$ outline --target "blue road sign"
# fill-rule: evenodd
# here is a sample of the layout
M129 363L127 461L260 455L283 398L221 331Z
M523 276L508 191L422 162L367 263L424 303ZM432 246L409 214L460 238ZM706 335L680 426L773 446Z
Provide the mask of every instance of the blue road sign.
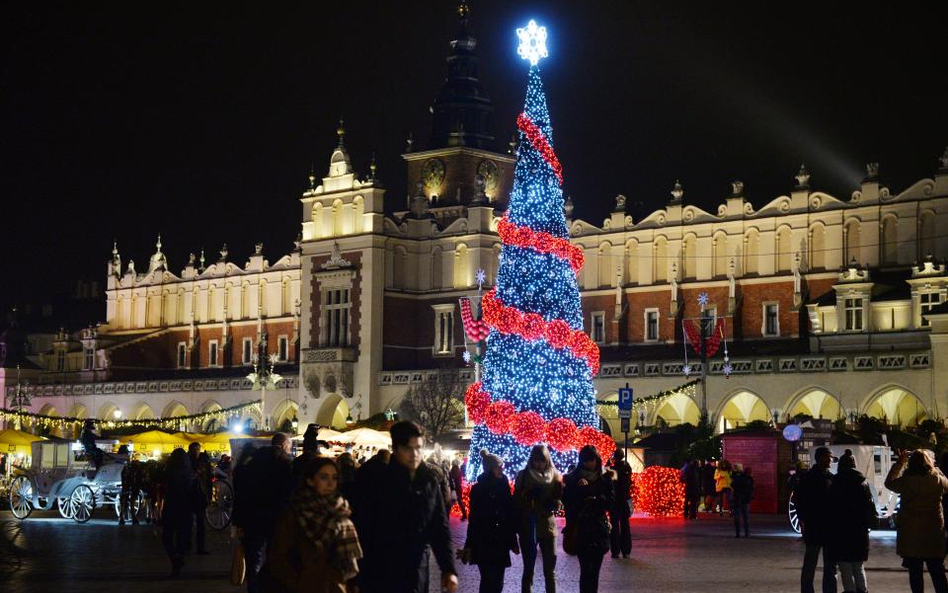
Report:
M620 388L618 391L618 406L620 410L633 410L633 388Z

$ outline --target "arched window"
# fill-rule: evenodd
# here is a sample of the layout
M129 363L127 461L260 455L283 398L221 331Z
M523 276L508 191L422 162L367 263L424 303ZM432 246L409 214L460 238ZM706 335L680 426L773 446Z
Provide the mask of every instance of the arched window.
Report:
M776 236L776 256L775 263L777 272L787 272L791 271L791 263L793 260L793 251L791 243L791 229L787 226L783 226L778 229Z
M469 271L469 255L467 246L463 244L458 244L455 249L454 282L454 288L465 288L471 286L471 281Z
M882 224L882 243L880 251L882 256L882 263L889 265L898 264L898 241L897 230L898 220L894 214L884 216Z
M713 253L713 277L723 277L727 275L728 271L727 242L727 235L724 233L719 233L714 236L712 249Z
M845 249L843 266L850 264L854 261L858 263L861 261L861 236L860 221L857 219L851 219L845 224L844 231L844 243Z
M811 226L809 233L809 260L808 265L810 270L820 270L825 269L826 264L825 253L825 225L818 223Z
M325 236L324 208L321 203L318 202L313 205L311 215L314 231L314 238L320 238Z
M443 251L440 246L436 246L432 251L431 268L431 289L441 289L443 286Z
M921 213L919 224L919 259L922 259L930 255L934 255L935 223L935 214L931 210L927 210Z
M637 240L631 240L626 243L625 250L626 266L627 270L626 277L626 283L631 284L638 284L638 278L639 254L638 255L639 246Z
M282 292L282 298L281 315L290 315L293 311L291 284L290 279L287 277L283 279L281 290Z
M612 245L607 242L600 245L598 252L599 276L599 287L608 287L613 285L615 273L615 270L612 264Z
M247 319L251 317L250 306L250 283L244 282L241 288L241 304L239 313L241 318Z
M352 228L354 233L360 233L364 231L363 218L364 220L364 202L362 196L356 196L352 203L352 217L353 221Z
M759 233L756 228L751 228L746 233L744 237L744 264L743 268L744 275L757 275L759 272Z
M656 283L668 281L668 271L669 263L667 259L667 241L665 237L661 236L656 238L653 247L653 278Z
M342 201L337 199L333 204L332 209L332 236L342 236L344 232L343 225L343 205Z
M693 233L685 236L682 248L682 264L683 278L687 280L693 280L697 278L696 241L696 237Z

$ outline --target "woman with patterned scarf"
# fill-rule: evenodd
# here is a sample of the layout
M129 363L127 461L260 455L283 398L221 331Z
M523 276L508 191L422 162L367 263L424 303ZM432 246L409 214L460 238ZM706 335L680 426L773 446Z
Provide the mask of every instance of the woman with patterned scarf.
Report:
M328 458L316 458L304 469L303 480L291 499L289 507L278 520L273 540L267 554L268 589L277 592L345 593L348 581L358 574L358 560L363 556L356 531L350 517L349 505L338 491L339 471L334 461Z

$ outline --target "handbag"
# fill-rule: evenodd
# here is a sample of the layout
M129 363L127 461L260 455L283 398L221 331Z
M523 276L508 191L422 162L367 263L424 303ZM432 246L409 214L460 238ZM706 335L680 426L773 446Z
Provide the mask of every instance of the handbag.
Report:
M567 521L567 522L562 532L563 534L563 549L565 553L571 556L576 556L578 552L578 529L579 525L577 521Z
M238 538L232 547L232 560L230 576L231 585L239 586L244 584L246 573L246 563L244 547Z

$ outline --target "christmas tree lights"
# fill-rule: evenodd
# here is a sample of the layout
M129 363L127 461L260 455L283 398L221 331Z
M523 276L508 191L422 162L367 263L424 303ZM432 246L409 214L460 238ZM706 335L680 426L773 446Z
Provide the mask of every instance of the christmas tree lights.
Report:
M465 397L470 420L475 424L466 476L470 482L480 473L480 450L484 448L505 460L505 471L512 477L526 465L530 447L541 442L548 444L555 465L562 472L577 461L577 450L585 444L595 445L605 459L616 449L613 439L598 430L599 424L592 378L599 370L599 349L584 331L576 276L583 264L582 251L569 243L568 229L563 211L562 167L554 151L551 124L537 62L548 54L545 47L546 30L532 22L518 33L521 39L520 55L531 61L524 110L517 119L520 141L508 211L497 227L503 246L495 288L484 295L481 305L482 321L489 329L481 381L470 386ZM472 316L470 333L480 335Z

